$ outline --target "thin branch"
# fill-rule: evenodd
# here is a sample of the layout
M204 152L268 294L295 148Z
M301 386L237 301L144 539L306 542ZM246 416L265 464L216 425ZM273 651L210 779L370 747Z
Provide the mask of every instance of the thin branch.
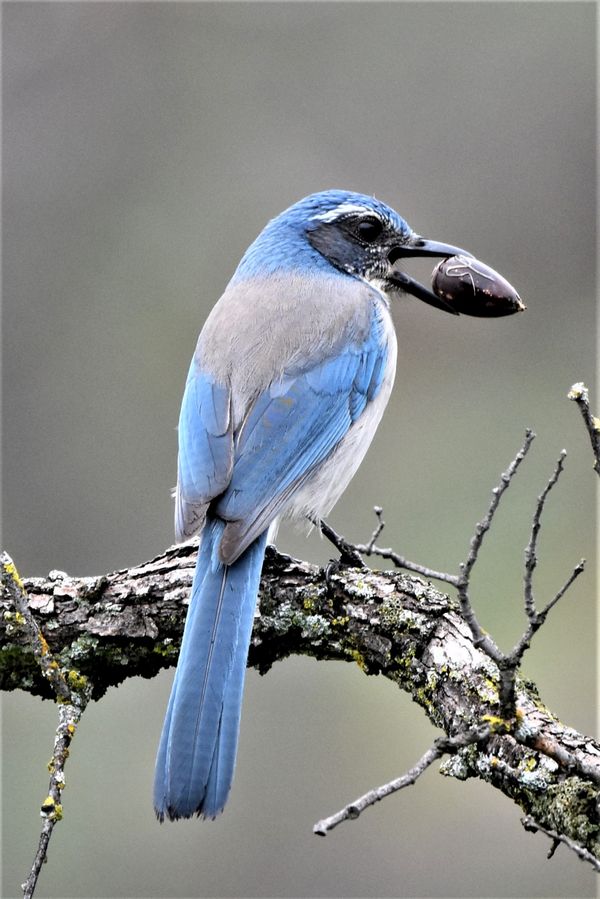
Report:
M502 497L528 452L536 434L528 428L523 444L505 472L501 476L500 483L492 490L492 498L485 517L476 526L467 558L460 566L460 575L458 581L458 597L463 617L470 629L475 643L499 666L501 677L501 686L500 695L503 712L514 702L514 676L506 678L506 658L490 635L483 630L476 615L470 599L469 590L471 573L479 554L485 535L489 529Z
M578 382L573 384L567 396L577 404L581 413L589 435L595 460L594 468L598 475L600 475L600 419L592 414L589 403L589 390L583 382Z
M548 853L547 858L552 858L559 844L563 843L582 860L590 863L597 872L600 872L600 860L579 843L571 839L565 835L544 826L530 816L526 816L520 820L525 830L533 833L540 831L552 839L553 843Z
M538 615L539 624L536 628L536 630L543 624L550 610L559 602L576 579L584 570L586 561L585 559L581 559L579 563L575 567L563 586L559 590Z
M59 704L59 721L56 733L53 752L49 768L51 774L47 796L41 807L43 822L38 845L28 877L22 885L23 899L32 899L43 864L46 860L49 842L55 825L62 817L62 794L65 784L64 769L71 741L91 694L89 683L72 669L66 676L50 652L48 645L30 609L28 596L14 563L8 554L4 552L0 554L1 571L0 582L3 590L12 600L17 610L13 627L23 626L27 632L34 655L44 676L52 686Z
M530 620L534 618L536 613L532 582L535 569L537 565L537 541L541 525L541 517L548 494L557 481L564 468L564 460L566 456L566 450L562 449L553 472L537 503L533 518L530 539L525 551L524 594L525 611Z
M354 550L364 556L375 556L392 562L396 568L408 570L427 578L439 580L454 586L458 586L458 577L445 572L441 572L408 560L390 548L384 548L377 546L376 541L381 534L385 526L382 507L376 505L373 510L377 519L377 524L368 543L364 544L350 544Z
M310 517L310 519L320 530L323 535L337 548L340 553L340 562L351 567L362 568L367 567L355 547L339 534L324 520Z
M383 508L380 506L375 506L372 508L377 519L377 524L365 549L365 554L371 554L373 551L377 540L385 527L385 522L383 518Z
M17 611L12 624L13 628L24 627L27 634L35 658L44 676L50 684L56 697L64 701L71 701L71 691L58 664L49 651L48 644L44 637L31 612L26 591L15 565L8 553L2 552L0 556L0 563L1 567L0 580L2 589L12 600L13 604Z
M535 437L534 431L527 429L522 447L518 452L507 469L501 476L500 483L492 490L492 498L486 515L483 520L476 525L475 533L471 541L470 550L466 560L461 566L461 580L468 583L470 573L476 561L485 535L489 529L500 502L502 496L510 484L520 465L527 454Z
M420 575L425 578L439 580L449 584L454 587L458 586L458 576L439 571L409 560L402 556L391 548L382 548L370 542L367 544L355 544L355 549L363 555L368 556L375 556L393 562L396 568L407 570Z
M317 822L312 829L314 833L321 836L325 836L338 825L344 821L357 819L364 810L392 794L414 784L417 780L436 760L449 753L455 753L460 749L486 739L489 735L490 731L488 726L480 726L474 729L462 732L452 737L443 737L436 739L432 745L411 769L403 775L375 789L369 791L347 805L336 813Z

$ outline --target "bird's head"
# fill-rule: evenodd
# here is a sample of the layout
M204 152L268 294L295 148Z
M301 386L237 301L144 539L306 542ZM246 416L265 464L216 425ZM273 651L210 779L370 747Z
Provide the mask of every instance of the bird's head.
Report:
M406 221L391 208L373 197L343 190L328 190L307 196L270 221L245 254L234 276L234 280L252 278L293 270L309 273L334 270L365 281L386 295L407 292L436 307L457 314L451 305L404 272L398 263L405 258L418 256L449 257L459 254L469 257L469 253L459 248L425 239L413 232Z
M400 291L408 292L435 307L456 314L456 310L424 285L412 278L399 268L399 262L405 258L418 256L449 257L457 255L470 256L467 252L454 246L426 239L414 233L406 221L391 208L373 197L342 191L326 191L306 198L290 210L306 211L304 220L306 236L311 246L338 269L346 273L363 279L387 295Z

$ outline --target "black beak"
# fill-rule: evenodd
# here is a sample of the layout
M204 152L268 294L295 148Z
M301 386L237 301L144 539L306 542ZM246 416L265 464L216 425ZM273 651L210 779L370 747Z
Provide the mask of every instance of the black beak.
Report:
M408 275L403 271L395 267L397 262L405 258L424 257L439 257L446 258L458 255L473 257L470 253L458 247L439 242L426 239L413 233L406 243L393 246L388 255L388 260L393 268L388 278L392 285L439 309L455 315L459 314L453 307L435 294L428 288Z

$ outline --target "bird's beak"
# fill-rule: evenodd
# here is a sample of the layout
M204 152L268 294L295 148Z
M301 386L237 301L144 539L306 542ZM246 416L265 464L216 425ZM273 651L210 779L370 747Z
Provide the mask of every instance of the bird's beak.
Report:
M388 254L388 260L392 268L389 277L391 284L396 287L439 309L455 315L459 314L455 309L427 287L411 277L397 267L396 263L405 258L424 257L439 257L446 258L458 255L469 257L473 256L469 252L455 246L427 239L413 233L405 243L395 245Z

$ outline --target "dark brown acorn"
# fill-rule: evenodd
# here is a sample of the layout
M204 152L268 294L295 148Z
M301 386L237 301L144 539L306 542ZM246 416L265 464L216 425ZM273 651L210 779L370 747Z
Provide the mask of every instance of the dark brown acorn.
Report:
M526 308L515 289L505 278L488 266L473 257L458 255L443 259L432 272L432 287L435 294L449 304L457 312L476 317L497 317L509 315L522 311Z

